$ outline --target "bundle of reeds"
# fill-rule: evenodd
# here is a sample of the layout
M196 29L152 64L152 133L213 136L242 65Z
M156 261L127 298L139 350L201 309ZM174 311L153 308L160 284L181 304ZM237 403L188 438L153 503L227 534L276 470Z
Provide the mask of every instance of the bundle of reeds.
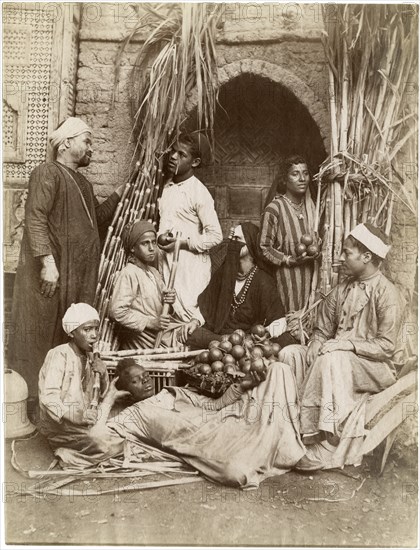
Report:
M337 282L340 255L344 237L356 224L369 221L389 234L391 230L393 204L397 199L415 214L415 208L404 185L404 181L398 170L397 155L410 140L415 140L417 125L416 102L407 103L407 94L412 93L412 83L416 81L417 10L409 5L392 5L344 4L335 6L336 19L326 18L323 40L328 65L329 101L331 120L331 149L329 157L321 167L317 178L319 189L323 239L322 262L319 275L321 293L326 294ZM311 297L312 303L317 299L315 291Z
M156 225L158 217L158 201L164 185L163 165L165 155L178 134L186 116L186 101L193 91L197 91L197 127L205 130L213 142L213 121L218 88L215 46L216 26L221 13L221 5L195 4L169 4L155 5L143 3L138 24L121 44L116 61L116 84L118 84L120 63L126 46L146 29L151 32L141 46L132 74L131 95L134 112L133 132L136 142L129 179L108 231L101 259L95 304L100 314L101 350L117 349L118 345L113 323L108 316L108 308L115 279L126 262L126 256L121 241L121 232L126 223L140 219L148 220Z

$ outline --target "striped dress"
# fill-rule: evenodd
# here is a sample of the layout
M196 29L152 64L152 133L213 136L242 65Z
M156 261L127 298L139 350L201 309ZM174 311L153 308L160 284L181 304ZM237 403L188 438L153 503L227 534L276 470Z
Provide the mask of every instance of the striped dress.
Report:
M278 291L286 313L302 309L306 304L310 294L313 266L313 262L306 262L301 265L293 267L287 267L285 259L288 255L297 256L296 247L304 233L312 233L314 213L314 205L308 192L302 209L303 219L299 219L297 211L292 208L283 195L277 195L273 201L269 203L264 212L261 227L260 246L263 254L267 261L276 266L276 278Z

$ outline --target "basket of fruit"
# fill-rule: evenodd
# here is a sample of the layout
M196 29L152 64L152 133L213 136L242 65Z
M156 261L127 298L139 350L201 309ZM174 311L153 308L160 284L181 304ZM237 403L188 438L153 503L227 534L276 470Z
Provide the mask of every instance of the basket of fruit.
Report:
M269 363L276 360L281 346L269 341L269 336L264 327L259 324L251 328L251 334L246 335L244 331L239 329L229 335L223 335L220 341L215 340L210 342L208 350L202 351L195 359L194 363L188 366L180 368L178 372L182 383L196 388L198 392L209 397L218 398L225 392L232 383L238 382L252 370L258 372L263 372Z

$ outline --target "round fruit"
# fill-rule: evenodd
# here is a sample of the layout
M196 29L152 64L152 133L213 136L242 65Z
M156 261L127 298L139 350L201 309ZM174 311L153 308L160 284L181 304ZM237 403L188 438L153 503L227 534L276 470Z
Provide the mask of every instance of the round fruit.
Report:
M276 343L273 343L271 344L272 348L273 356L278 357L278 355L281 350L281 348L280 344Z
M236 345L232 347L231 354L237 361L245 356L245 350L243 346L239 345Z
M308 256L315 256L319 253L319 249L317 245L314 244L307 247L307 252Z
M262 358L264 355L264 353L260 346L256 346L251 352L251 356L252 360Z
M209 354L209 362L212 363L216 361L221 361L223 358L223 352L219 349L214 347L210 349Z
M239 334L242 338L243 340L246 336L246 334L244 330L240 329L236 329L234 332L235 334Z
M200 367L200 372L203 374L210 374L212 372L212 368L207 364L202 364Z
M301 243L307 246L311 245L313 243L313 239L311 235L307 234L303 234L300 240Z
M265 370L265 366L264 362L262 358L258 358L260 359L254 359L251 363L251 365L250 370L253 371L257 373L261 373Z
M157 240L159 245L164 246L168 244L167 238L167 234L160 234Z
M296 246L296 253L299 257L300 256L307 252L307 246L301 243Z
M222 335L222 336L220 341L223 342L228 342L229 340L230 335L229 334L226 334Z
M215 347L217 347L217 349L220 343L218 340L214 340L210 342L208 347L209 349L209 350Z
M250 359L243 357L245 358L240 359L238 364L242 372L247 373L250 371L251 364L251 360Z
M228 354L226 354L223 358L222 360L225 365L229 364L236 365L236 361L234 357L232 355Z
M273 355L272 347L271 344L265 344L262 348L263 354L265 358L268 358L272 356L270 355Z
M222 361L216 361L211 364L211 368L212 372L222 372L224 368L224 365Z
M198 355L198 361L201 363L209 363L209 351L206 350L202 352Z
M224 368L224 372L231 375L236 374L236 370L234 366L231 364L226 364Z
M229 338L230 343L234 346L235 345L239 345L242 343L243 339L241 335L235 332L231 334Z
M251 329L251 334L253 334L260 337L264 337L265 335L265 327L262 325L254 325Z
M243 346L248 350L251 350L254 346L254 342L252 338L250 337L246 337L243 342Z
M230 353L232 349L232 344L228 341L222 341L219 345L219 349L226 353Z

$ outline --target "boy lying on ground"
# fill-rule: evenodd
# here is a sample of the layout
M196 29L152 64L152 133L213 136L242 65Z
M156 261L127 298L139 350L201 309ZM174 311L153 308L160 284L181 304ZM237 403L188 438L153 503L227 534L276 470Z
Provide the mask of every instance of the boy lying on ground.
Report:
M238 384L232 384L220 399L207 398L187 388L179 387L167 387L154 396L153 386L147 372L131 358L120 361L116 371L117 382L113 381L102 405L102 415L90 434L104 445L112 447L116 433L123 439L139 439L177 455L209 478L222 483L245 487L255 487L266 477L286 472L292 468L304 454L305 450L299 436L296 401L297 391L294 377L289 366L278 363L270 364L266 376L251 373ZM105 423L119 390L130 391L132 404Z

